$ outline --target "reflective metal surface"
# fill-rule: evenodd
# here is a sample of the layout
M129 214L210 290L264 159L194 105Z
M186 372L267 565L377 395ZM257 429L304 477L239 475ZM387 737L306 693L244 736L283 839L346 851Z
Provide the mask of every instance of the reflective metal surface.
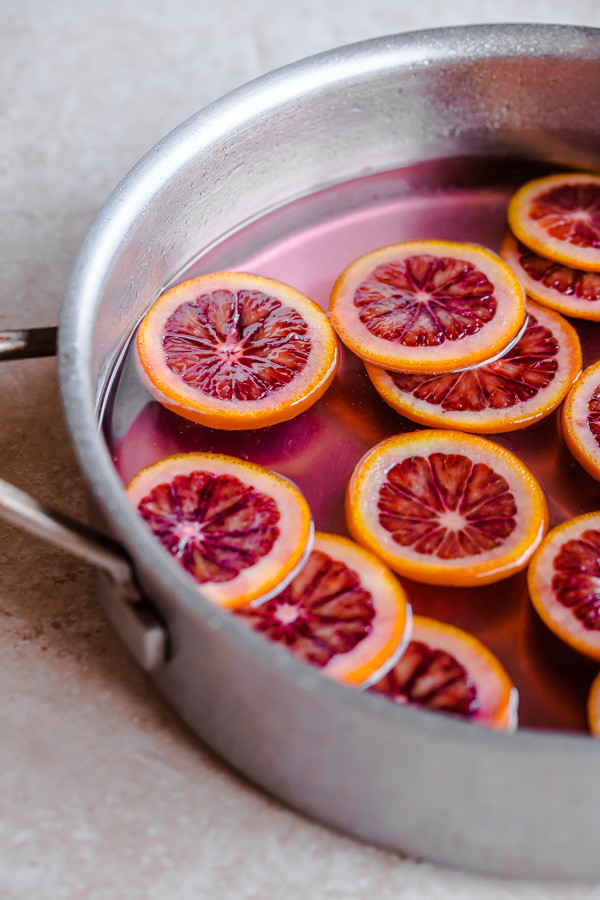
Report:
M156 543L129 506L98 425L98 409L126 338L159 292L235 229L272 209L331 184L439 157L507 155L568 167L600 168L600 33L590 29L535 25L455 28L395 36L345 48L293 65L244 87L190 119L149 153L120 185L97 218L76 261L62 310L59 347L62 390L69 425L98 513L134 559L138 579L169 629L170 657L153 668L152 677L169 702L208 744L257 784L310 815L370 841L450 864L503 874L592 878L600 876L596 839L600 817L600 761L597 743L586 737L523 731L513 735L499 734L407 708L392 716L385 700L356 693L329 682L203 600L176 565L157 565Z
M37 501L16 487L0 479L0 517L38 537L97 567L107 580L106 613L134 658L143 669L150 670L166 660L168 653L166 630L150 604L137 588L133 574L131 563L119 545L103 534Z

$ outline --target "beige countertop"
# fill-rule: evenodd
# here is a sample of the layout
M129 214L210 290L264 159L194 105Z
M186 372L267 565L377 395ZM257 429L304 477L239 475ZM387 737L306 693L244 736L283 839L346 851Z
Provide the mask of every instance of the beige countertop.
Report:
M449 870L366 846L309 821L268 798L236 776L176 719L129 657L105 621L94 596L94 573L90 568L7 525L0 525L0 899L5 900L217 899L228 900L296 900L300 898L454 900L587 900L600 896L600 886L510 882ZM78 247L102 202L137 159L168 131L205 104L259 74L322 49L386 33L436 25L500 21L542 21L600 25L598 1L518 0L459 0L455 5L432 0L410 5L391 0L352 7L342 0L253 1L131 0L56 0L0 0L0 257L1 263L0 328L55 324L67 276ZM54 359L4 363L0 368L0 476L65 512L85 519L84 489L62 420Z

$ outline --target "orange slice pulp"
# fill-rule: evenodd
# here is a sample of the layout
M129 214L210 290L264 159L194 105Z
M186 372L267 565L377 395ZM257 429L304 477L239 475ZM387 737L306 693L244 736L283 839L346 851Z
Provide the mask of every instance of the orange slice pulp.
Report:
M367 373L377 391L392 408L413 421L433 427L448 427L476 433L498 433L525 427L551 413L562 401L581 369L582 357L579 339L573 327L558 314L528 301L526 326L519 340L492 362L485 362L461 371L438 374L412 374L396 373L365 363Z
M414 616L411 640L406 650L390 671L369 689L398 703L415 705L428 710L451 713L467 720L502 730L515 730L517 723L518 693L507 673L499 661L478 639L458 628L427 617Z
M410 631L411 613L402 587L393 574L373 554L344 537L316 532L313 549L305 565L281 593L266 602L242 607L235 612L240 619L273 641L285 647L296 656L320 668L325 675L348 684L365 687L388 670L405 648Z
M422 430L392 437L375 446L357 464L348 483L346 502L347 525L355 540L375 552L393 569L402 575L424 583L462 586L492 583L524 568L546 530L548 515L543 492L531 472L509 451L479 436L455 431Z
M543 622L563 641L578 651L600 661L600 512L593 512L570 519L549 532L532 558L528 571L529 594L533 605Z
M506 263L490 251L475 245L443 241L428 240L389 245L370 252L351 263L337 279L330 296L330 314L333 325L342 341L365 361L394 371L413 372L444 372L490 359L510 343L523 324L525 314L523 289Z
M527 295L545 306L565 315L588 320L600 320L600 272L591 272L564 265L541 256L516 239L509 230L503 240L500 251L502 256L511 267L524 288Z
M515 236L532 250L541 255L564 265L588 271L600 271L600 176L587 173L561 173L529 181L514 194L509 203L507 214L509 224Z
M167 408L186 418L207 426L228 430L260 428L292 418L306 409L322 396L334 377L339 357L336 336L326 314L312 301L291 287L275 280L245 273L223 272L207 274L180 284L163 293L146 314L138 331L136 347L139 375L152 395Z
M308 505L297 489L288 481L257 465L224 455L205 453L188 453L165 458L143 469L134 476L126 487L127 496L164 548L198 583L202 594L219 606L236 607L278 590L291 579L310 551L312 543L312 522Z
M569 391L562 409L562 429L565 442L571 453L590 475L600 481L600 361L585 369Z

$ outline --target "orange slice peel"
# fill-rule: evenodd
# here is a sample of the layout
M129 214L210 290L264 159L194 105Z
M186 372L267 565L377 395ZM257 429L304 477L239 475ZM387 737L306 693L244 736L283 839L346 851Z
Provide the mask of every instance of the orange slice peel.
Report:
M346 517L349 530L355 540L380 556L393 570L406 577L426 583L454 586L470 586L490 583L507 577L524 568L547 529L548 515L544 494L534 476L513 454L489 440L463 432L431 429L397 435L376 445L357 464L349 480L346 497Z
M218 606L236 607L279 590L291 579L307 557L312 545L313 529L309 507L297 488L289 481L255 464L224 455L208 453L187 453L164 458L144 468L133 477L126 487L127 496L164 548L196 581L202 594Z
M582 361L581 347L577 333L567 321L555 312L528 301L526 325L521 336L511 347L492 362L484 362L470 368L441 374L414 374L396 373L365 363L368 376L381 397L396 411L417 423L438 428L453 428L474 433L500 433L522 428L548 415L559 406L581 369Z
M562 408L562 431L565 442L570 452L588 473L597 480L600 480L600 361L584 369L569 391Z
M593 512L578 516L566 521L549 532L533 556L528 569L528 585L530 599L539 616L549 629L572 648L593 659L600 660L600 630L598 626L600 608L600 512Z
M445 241L425 240L385 246L366 254L351 263L337 279L331 293L329 309L333 325L343 343L367 362L390 370L408 372L443 372L474 364L495 356L513 340L523 325L525 314L523 289L507 264L492 252L476 245Z
M327 316L317 304L286 284L256 275L234 272L208 273L164 292L147 312L139 328L136 341L138 371L143 382L153 397L167 408L188 419L210 427L231 430L262 428L295 417L318 400L333 380L339 359L337 339Z
M511 198L507 212L508 222L513 233L525 245L542 256L564 265L587 271L600 271L600 175L589 173L567 172L532 180L523 185Z
M501 730L512 731L516 728L518 712L518 692L508 674L497 658L481 641L459 628L424 616L414 616L410 643L404 653L389 672L370 688L371 691L387 697L397 703L415 705L431 711L450 713L469 721Z
M411 610L399 581L377 557L345 537L316 531L313 549L305 565L283 591L266 602L255 603L237 610L236 615L244 622L302 659L319 667L326 676L352 686L366 687L391 667L405 648L411 628Z
M547 259L529 248L515 237L511 232L507 230L500 249L501 255L511 267L524 288L527 295L539 303L564 315L581 319L596 321L600 320L600 273L578 269Z

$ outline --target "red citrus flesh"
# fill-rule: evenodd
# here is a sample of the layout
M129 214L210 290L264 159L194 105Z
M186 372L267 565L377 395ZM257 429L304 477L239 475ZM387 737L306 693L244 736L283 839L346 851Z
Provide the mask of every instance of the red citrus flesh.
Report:
M493 253L475 245L441 241L416 241L382 247L356 260L337 278L330 299L330 314L335 329L343 342L366 361L395 371L412 372L443 372L489 359L505 347L516 335L524 322L524 292L509 267Z
M396 436L382 442L366 454L355 468L348 485L346 507L348 527L355 540L371 549L400 574L425 583L465 586L492 583L524 568L546 531L548 515L543 492L530 471L509 451L478 436L454 431L425 430Z
M600 661L600 512L595 512L573 518L549 532L532 559L528 572L528 584L531 601L543 621L561 639L580 652Z
M310 549L312 542L312 524L307 503L292 484L259 466L230 457L207 453L190 453L165 458L141 470L126 487L129 499L165 550L201 585L201 592L218 605L235 607L278 590L292 577Z
M571 453L593 478L600 480L600 361L585 369L569 391L562 410L563 437Z
M505 730L513 730L517 723L518 694L509 677L499 662L487 648L471 635L455 627L421 616L414 616L410 644L390 671L369 689L398 703L415 705L428 710L450 713L469 721Z
M161 295L145 316L137 335L137 358L140 377L152 395L167 408L198 423L227 430L260 428L292 418L306 409L322 396L334 377L338 361L337 339L326 314L313 302L289 286L274 280L244 273L223 272L209 274L178 285Z
M235 612L244 622L273 641L285 647L297 657L320 668L327 676L349 684L367 686L391 667L406 645L410 631L411 615L404 592L398 581L378 559L344 537L316 532L312 553L303 568L280 594L263 603L253 604L239 609Z
M508 208L508 222L515 236L538 254L568 266L591 271L600 271L600 176L588 173L562 173L527 182L513 195Z
M518 341L494 361L456 372L426 375L396 373L366 364L368 374L377 391L387 403L407 418L425 425L456 428L471 432L498 433L525 427L551 413L562 401L581 369L582 359L580 343L576 332L561 316L529 301L527 307L528 315L525 330Z
M522 284L528 296L545 306L572 317L593 320L600 320L600 273L581 270L552 261L534 252L508 232L505 236L501 248L501 255L511 267Z

